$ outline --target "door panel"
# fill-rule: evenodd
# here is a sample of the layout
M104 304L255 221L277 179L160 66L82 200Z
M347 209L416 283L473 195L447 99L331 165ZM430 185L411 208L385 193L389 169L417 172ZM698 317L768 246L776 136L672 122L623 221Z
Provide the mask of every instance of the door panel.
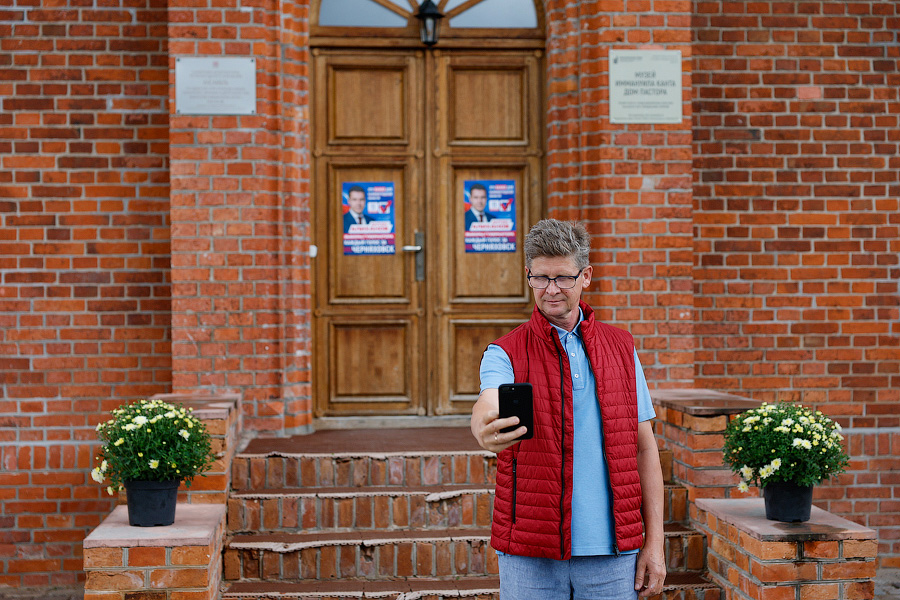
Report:
M362 143L375 141L379 143L408 142L408 127L407 116L409 109L406 100L410 93L409 66L401 63L393 68L382 67L377 69L353 67L333 67L329 74L333 97L342 99L342 103L329 105L329 122L330 126L329 144L353 142Z
M527 130L525 97L523 93L527 78L527 73L524 68L497 69L451 68L448 76L451 132L449 136L451 142L526 142L525 137Z
M478 366L485 346L529 317L531 296L524 277L523 237L529 226L540 218L543 203L540 54L532 50L487 51L439 51L314 49L313 54L313 239L320 252L314 263L314 389L316 417L468 414L479 392ZM343 193L359 181L393 184L395 249L394 254L344 254ZM465 252L466 181L511 181L515 188L515 252Z
M445 300L448 304L482 302L495 302L527 304L529 300L528 287L524 278L524 255L521 250L524 236L521 224L531 222L530 193L524 185L529 179L527 164L499 165L491 168L450 164L453 184L450 203L461 207L464 194L464 183L468 180L507 180L516 182L516 252L472 253L465 250L465 212L460 208L451 211L451 231L449 263L450 273L449 295Z
M330 399L330 414L414 414L418 412L416 403L409 401L419 393L414 373L421 367L415 357L417 318L404 320L379 321L354 320L342 321L333 320L329 332L331 369L329 373L330 383L333 393Z
M375 51L367 52L314 49L314 113L314 155L352 152L351 146L367 147L366 152L374 152L373 147L382 147L385 151L409 153L421 149L423 108L421 90L424 64L422 51Z
M440 410L444 414L463 413L470 412L472 403L477 399L480 391L480 381L478 376L481 357L487 345L522 323L522 318L507 320L447 319L449 342L446 362L447 362L448 397L446 405Z
M413 243L418 211L407 190L416 189L414 160L401 163L381 160L368 162L364 165L332 159L323 161L327 175L326 197L333 200L328 209L327 233L329 254L333 266L329 270L329 304L352 304L399 303L411 306L415 304L418 287L414 278L409 276L412 263L398 246ZM377 182L392 182L394 189L395 253L364 256L343 254L343 206L341 202L342 184L352 182Z

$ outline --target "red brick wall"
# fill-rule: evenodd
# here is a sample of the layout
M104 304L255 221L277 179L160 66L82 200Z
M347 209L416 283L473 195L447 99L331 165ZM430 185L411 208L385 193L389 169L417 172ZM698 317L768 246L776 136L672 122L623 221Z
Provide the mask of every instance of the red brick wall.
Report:
M900 398L900 193L899 4L895 2L736 2L696 1L694 7L694 183L696 344L695 380L698 386L735 392L759 399L801 401L838 418L850 430L851 470L838 485L819 490L820 505L880 531L881 551L900 567L900 476L895 467L900 448L898 405Z
M224 5L218 2L170 2L170 65L179 56L254 56L257 63L257 115L244 116L171 116L172 209L173 387L175 391L241 389L246 429L290 431L309 425L311 415L309 373L309 274L308 41L308 3L266 1Z
M584 220L593 236L594 283L584 298L596 308L599 318L633 332L647 377L662 387L684 387L693 381L693 318L690 96L691 5L690 1L606 0L587 2L547 1L548 63L547 163L548 217ZM647 45L661 49L683 51L684 122L679 125L616 125L610 124L607 85L609 49L632 49Z
M309 283L308 2L250 1L230 9L217 2L90 3L71 0L59 8L12 0L0 8L0 436L0 585L67 584L82 576L80 540L112 506L88 478L97 419L120 402L160 392L237 389L242 392L248 429L298 431L309 424ZM853 472L820 492L826 507L879 530L882 553L900 567L897 457L900 453L895 409L900 383L898 292L898 172L898 4L891 2L709 2L629 0L548 1L548 214L585 220L594 236L597 283L589 297L604 319L633 330L652 386L706 386L766 399L797 399L819 406L849 425ZM685 61L685 122L679 126L609 124L605 74L609 48L633 48L643 44L683 50ZM188 55L257 57L259 114L251 117L175 117L170 101L173 60Z
M0 585L66 585L81 577L81 538L111 510L112 502L88 477L96 435L93 429L101 414L127 399L169 390L170 382L169 190L166 25L166 1L124 2L80 2L46 3L13 0L0 7L0 448Z

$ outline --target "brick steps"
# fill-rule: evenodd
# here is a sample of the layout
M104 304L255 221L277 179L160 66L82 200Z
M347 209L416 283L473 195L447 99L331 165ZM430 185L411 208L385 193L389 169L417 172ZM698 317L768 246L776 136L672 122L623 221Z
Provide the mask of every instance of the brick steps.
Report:
M223 600L252 600L266 598L301 598L305 600L322 600L384 598L410 600L440 600L463 597L475 600L492 600L499 597L499 577L494 576L462 580L426 579L422 578L381 581L362 580L289 583L283 582L241 582L233 584L223 593Z
M228 525L231 532L254 531L295 531L299 528L305 531L374 528L381 530L434 528L485 527L490 526L493 503L493 486L486 484L456 484L432 486L343 487L268 489L257 492L235 492L228 501Z
M484 529L421 531L359 531L303 534L268 534L236 535L230 540L225 556L225 579L275 579L286 581L306 579L357 578L448 577L497 574L496 554L489 547L489 531Z
M290 582L237 582L230 585L223 594L222 600L259 600L271 598L296 598L306 600L336 600L380 598L403 600L443 600L453 598L468 598L476 600L499 600L499 578L495 576L484 577L452 580L428 578L381 580L354 580ZM698 572L685 573L672 573L667 576L665 589L658 600L721 600L721 593L718 587L711 583Z
M455 484L433 486L335 487L266 489L233 493L228 502L228 526L230 532L261 531L311 531L374 527L380 529L446 527L485 527L490 525L493 502L493 484ZM687 521L687 491L681 486L669 484L665 486L664 519L665 523L683 523Z
M261 533L232 535L225 553L225 579L230 580L248 580L275 577L281 580L368 577L430 577L497 573L496 553L489 547L490 531L483 529L382 530L300 533ZM699 571L705 566L705 539L701 534L680 524L665 524L665 550L667 570L671 573Z
M497 599L499 589L497 555L489 545L496 457L478 448L468 430L421 430L325 431L308 436L277 440L257 438L234 460L232 472L233 491L228 503L228 537L223 567L227 588L222 600L245 600L279 597L325 600L353 598L383 598L439 600L446 598ZM720 600L719 589L701 576L706 564L705 537L687 527L687 493L683 487L668 482L665 488L665 554L669 574L661 600ZM671 453L662 454L666 480L671 481Z

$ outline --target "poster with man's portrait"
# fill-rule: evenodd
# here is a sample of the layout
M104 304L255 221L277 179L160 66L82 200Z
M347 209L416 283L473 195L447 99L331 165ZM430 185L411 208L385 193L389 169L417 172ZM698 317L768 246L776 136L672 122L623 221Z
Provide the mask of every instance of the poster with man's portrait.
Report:
M464 184L464 196L465 252L471 253L516 252L516 216L515 203L516 193L514 180L466 180Z
M343 235L343 254L351 255L395 254L395 237L394 182L343 182L342 187Z

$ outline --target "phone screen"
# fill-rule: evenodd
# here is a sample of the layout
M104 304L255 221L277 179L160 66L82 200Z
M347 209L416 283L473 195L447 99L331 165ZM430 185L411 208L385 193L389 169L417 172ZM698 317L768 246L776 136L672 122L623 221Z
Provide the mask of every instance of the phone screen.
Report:
M533 398L532 385L528 383L515 383L513 384L502 384L499 388L499 414L500 418L515 416L519 418L519 425L502 429L501 432L513 431L524 424L528 431L518 439L531 439L533 435L534 424L533 413Z

